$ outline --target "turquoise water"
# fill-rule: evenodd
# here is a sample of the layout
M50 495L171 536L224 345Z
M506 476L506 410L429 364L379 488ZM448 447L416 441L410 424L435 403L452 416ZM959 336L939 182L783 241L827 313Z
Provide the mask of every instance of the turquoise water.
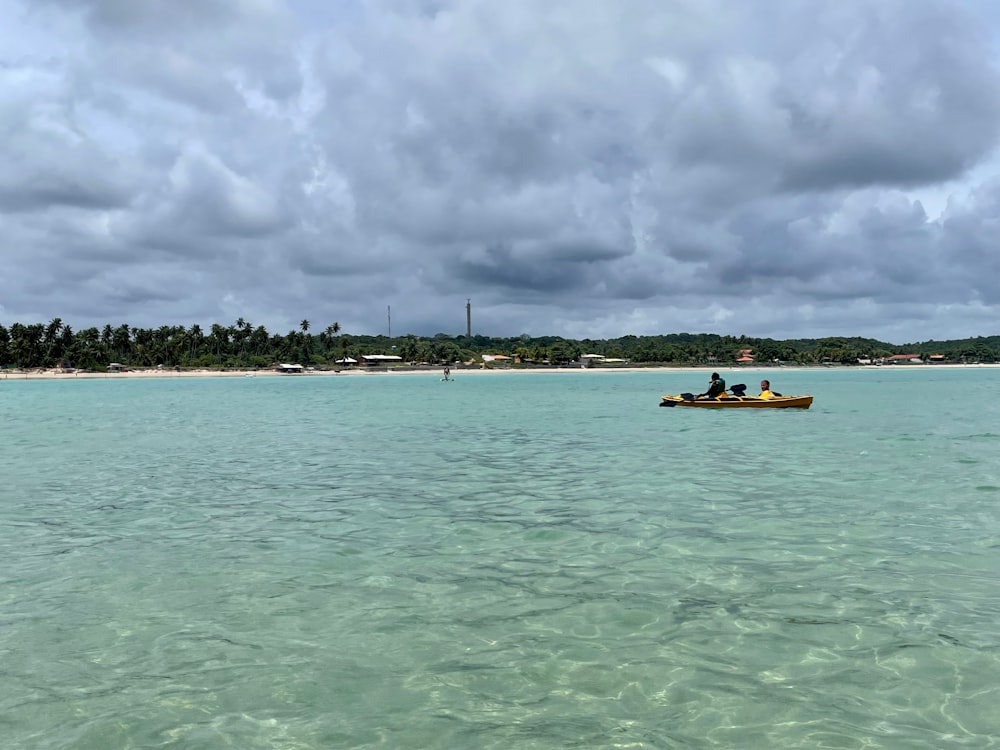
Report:
M462 374L443 384L440 375L0 382L0 747L28 748L989 748L1000 743L1000 369L771 371L775 389L816 395L812 410L715 412L657 408L661 393L704 390L705 373ZM759 372L727 377L756 386Z

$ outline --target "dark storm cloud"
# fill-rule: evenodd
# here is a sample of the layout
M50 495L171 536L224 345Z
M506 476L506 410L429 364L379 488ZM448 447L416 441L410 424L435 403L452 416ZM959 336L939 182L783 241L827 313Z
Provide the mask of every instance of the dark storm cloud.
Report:
M281 330L304 318L337 321L348 331L380 331L387 304L414 334L464 330L464 300L473 298L475 329L490 334L557 334L586 337L701 330L774 336L880 334L903 340L994 332L1000 262L992 251L999 201L995 178L1000 96L995 39L1000 22L987 7L945 0L744 4L719 0L602 2L318 2L314 0L149 0L0 0L0 125L6 156L0 183L0 222L9 272L0 276L0 320L63 317L76 326L126 318L134 325L226 322L239 316Z
M459 260L454 272L461 278L475 285L505 286L515 293L534 292L547 292L578 289L582 288L588 274L588 267L578 262L579 257L576 253L561 260L552 259L544 260L544 251L540 253L530 246L493 245Z
M904 186L955 177L993 147L997 136L998 102L995 70L982 60L991 40L951 3L848 3L826 5L777 3L774 17L764 19L773 29L770 37L759 26L704 68L699 85L666 114L670 119L682 115L676 143L680 161L734 163L789 190L881 185Z

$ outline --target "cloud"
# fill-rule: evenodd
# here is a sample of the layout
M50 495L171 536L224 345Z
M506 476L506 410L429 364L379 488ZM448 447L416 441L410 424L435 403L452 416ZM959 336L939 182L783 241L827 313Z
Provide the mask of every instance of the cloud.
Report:
M496 335L610 336L698 330L768 336L869 335L908 340L993 333L1000 267L991 246L997 207L996 152L1000 106L996 50L997 14L977 5L940 0L773 3L764 10L725 0L664 3L427 1L322 3L311 0L213 0L192 4L153 0L0 0L6 23L0 34L0 131L9 154L0 181L0 221L7 243L0 293L8 321L60 317L77 327L126 318L133 326L225 322L236 315L281 331L302 319L339 321L347 332L381 331L386 305L393 305L395 331L463 333L465 300L473 298L475 330Z

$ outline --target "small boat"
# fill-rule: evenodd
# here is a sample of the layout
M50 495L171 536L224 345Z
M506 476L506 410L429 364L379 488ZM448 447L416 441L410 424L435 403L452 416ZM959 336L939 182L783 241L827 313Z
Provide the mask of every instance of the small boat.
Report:
M749 396L726 396L722 398L706 399L697 399L691 394L685 394L676 395L663 395L660 407L671 407L678 406L717 409L742 408L761 408L776 409L787 408L808 409L812 404L813 396L808 395L783 396L765 399Z

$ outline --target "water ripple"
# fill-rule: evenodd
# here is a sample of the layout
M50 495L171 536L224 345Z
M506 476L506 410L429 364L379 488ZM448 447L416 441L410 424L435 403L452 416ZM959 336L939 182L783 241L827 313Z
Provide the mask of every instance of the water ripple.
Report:
M906 404L936 404L939 379L887 391L861 373L800 373L819 407L806 413L725 414L655 408L659 392L690 390L684 375L481 376L436 388L437 377L5 384L5 489L0 497L0 664L0 715L11 747L482 748L623 747L833 747L996 748L1000 660L999 508L1000 460L995 449L997 406L951 403L947 414Z

